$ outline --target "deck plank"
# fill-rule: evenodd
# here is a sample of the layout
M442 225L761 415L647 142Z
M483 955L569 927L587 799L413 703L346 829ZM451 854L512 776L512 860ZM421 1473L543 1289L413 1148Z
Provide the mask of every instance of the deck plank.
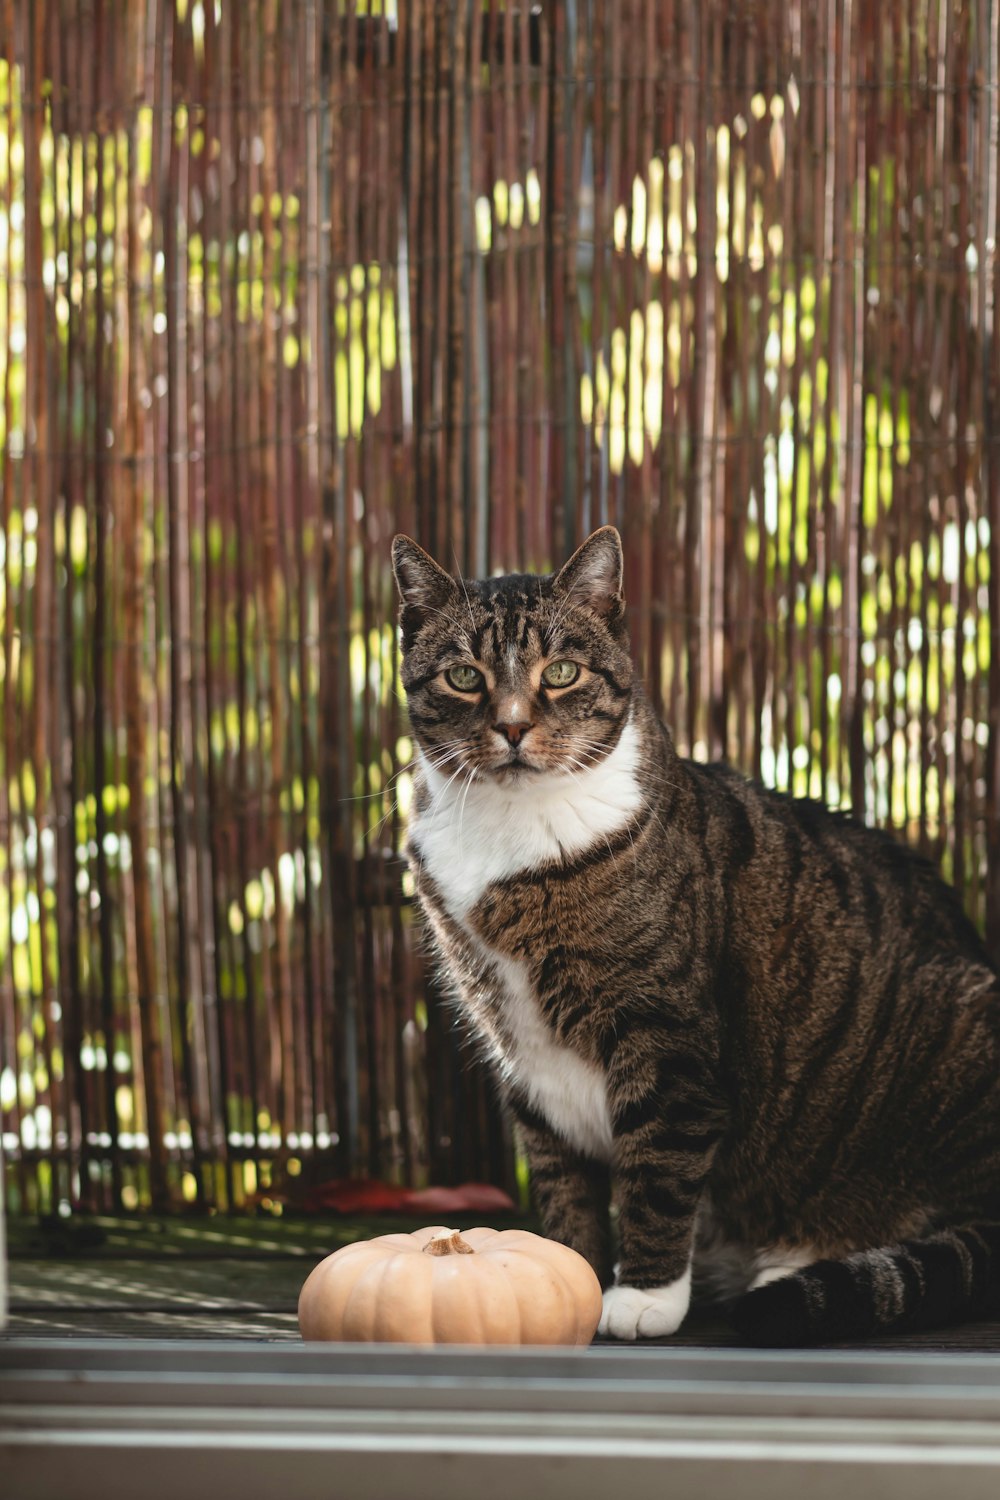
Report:
M68 1337L215 1338L279 1341L298 1339L296 1308L299 1290L312 1265L324 1255L354 1240L416 1227L412 1219L253 1220L235 1219L182 1220L111 1217L43 1223L20 1221L10 1226L10 1317L6 1337ZM888 1335L865 1342L831 1345L836 1348L936 1352L1000 1352L999 1318L926 1333ZM643 1347L741 1348L739 1338L716 1312L695 1310L680 1333L670 1339L643 1341ZM530 1220L510 1220L510 1227L534 1227ZM469 1228L476 1220L467 1218L455 1227Z

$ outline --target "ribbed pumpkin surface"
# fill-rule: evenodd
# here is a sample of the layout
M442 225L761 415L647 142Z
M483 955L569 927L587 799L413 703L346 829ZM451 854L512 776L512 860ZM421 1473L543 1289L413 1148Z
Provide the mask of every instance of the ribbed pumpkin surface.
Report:
M303 1286L297 1309L303 1339L473 1345L588 1344L601 1317L601 1287L590 1265L572 1249L526 1231L477 1228L459 1233L432 1225L409 1234L390 1234L341 1248L316 1266Z

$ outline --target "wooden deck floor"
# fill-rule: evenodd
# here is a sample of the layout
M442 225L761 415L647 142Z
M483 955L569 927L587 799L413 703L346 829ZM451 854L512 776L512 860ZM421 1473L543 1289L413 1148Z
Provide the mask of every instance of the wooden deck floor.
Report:
M312 1266L325 1254L353 1240L416 1226L412 1220L296 1220L96 1218L48 1224L17 1222L9 1226L10 1318L5 1337L118 1337L196 1339L298 1340L296 1306L299 1289ZM882 1350L1000 1352L1000 1320L929 1334L884 1337L859 1347ZM667 1342L671 1347L739 1348L739 1340L717 1315L693 1313L681 1333ZM456 1221L456 1227L467 1227L476 1221Z

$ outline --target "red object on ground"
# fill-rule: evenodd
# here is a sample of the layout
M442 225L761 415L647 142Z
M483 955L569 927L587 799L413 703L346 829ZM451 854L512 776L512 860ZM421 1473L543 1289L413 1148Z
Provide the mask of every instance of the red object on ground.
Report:
M304 1196L301 1208L308 1213L332 1212L348 1215L391 1213L420 1215L454 1213L507 1213L516 1211L516 1203L502 1190L485 1183L466 1183L455 1188L433 1187L418 1191L398 1187L378 1180L349 1178L332 1180L310 1188Z
M467 1183L455 1188L434 1187L408 1193L405 1211L423 1215L469 1212L487 1214L516 1212L516 1205L504 1191L488 1184L476 1183Z

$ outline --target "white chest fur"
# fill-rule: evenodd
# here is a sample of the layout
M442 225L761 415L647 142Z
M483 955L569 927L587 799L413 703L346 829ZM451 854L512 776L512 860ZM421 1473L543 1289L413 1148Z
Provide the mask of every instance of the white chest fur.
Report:
M460 774L451 781L421 758L421 768L430 795L429 804L414 822L412 836L427 868L454 919L459 920L476 904L489 885L522 872L581 853L620 830L640 809L643 801L638 782L639 738L634 723L627 723L613 752L597 765L577 773L545 773L508 785L479 779L468 784Z
M541 1013L525 964L493 954L492 962L503 990L509 1041L495 1048L497 1065L506 1082L517 1087L535 1109L545 1117L560 1136L584 1154L604 1160L611 1158L612 1132L603 1070L557 1040Z
M541 1014L527 966L487 948L470 927L469 915L490 884L584 852L622 829L643 805L638 779L639 739L634 724L627 724L613 752L597 766L575 774L544 774L511 786L482 781L467 785L460 775L451 781L424 762L422 768L430 795L429 804L414 822L411 837L444 903L500 986L505 1020L503 1041L496 1033L488 1037L495 1062L507 1082L519 1089L562 1137L583 1153L605 1160L611 1155L612 1134L604 1071L558 1041Z

